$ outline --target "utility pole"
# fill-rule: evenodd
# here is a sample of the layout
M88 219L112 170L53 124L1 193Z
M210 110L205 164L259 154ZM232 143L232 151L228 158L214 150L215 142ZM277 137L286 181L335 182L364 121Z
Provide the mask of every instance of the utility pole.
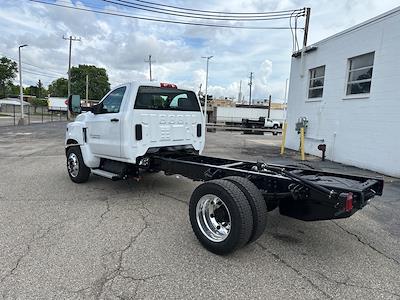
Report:
M86 75L86 104L88 104L88 93L89 81L89 77L90 76Z
M156 62L154 61L152 61L152 56L150 53L148 60L145 60L146 63L149 63L149 75L150 81L154 80L152 78L152 62Z
M201 57L206 59L206 79L205 94L204 111L205 122L206 124L208 120L207 115L207 110L208 88L208 78L209 60L214 57L212 56L209 56L205 57Z
M242 96L241 88L242 84L242 80L240 80L239 90L238 97L238 103L240 103Z
M248 84L249 86L249 105L253 104L252 103L252 92L253 76L253 72L250 72L250 80Z
M27 44L22 44L24 45L20 45L18 49L19 53L19 72L20 90L20 101L21 109L20 107L21 113L21 117L18 123L18 125L24 125L24 110L23 99L23 95L22 76L22 72L21 53L21 48L28 46Z
M306 8L306 15L304 31L303 42L303 47L304 49L307 45L307 43L309 27L310 16L311 8Z
M270 117L271 103L271 95L269 95L268 106L268 120Z
M198 96L200 100L201 97L201 93L202 93L201 89L202 87L202 83L200 83L199 88Z
M67 37L63 36L64 41L65 40L69 40L69 57L68 74L68 98L71 94L71 60L72 42L75 41L81 41L81 39L79 38L73 37L71 36Z

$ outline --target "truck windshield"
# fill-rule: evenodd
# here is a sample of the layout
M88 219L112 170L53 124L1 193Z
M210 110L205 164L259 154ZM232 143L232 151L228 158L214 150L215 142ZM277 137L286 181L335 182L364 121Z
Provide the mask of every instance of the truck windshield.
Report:
M201 111L196 96L193 92L184 90L169 88L150 87L146 86L140 86L138 92L135 104L135 109L163 110L193 111Z

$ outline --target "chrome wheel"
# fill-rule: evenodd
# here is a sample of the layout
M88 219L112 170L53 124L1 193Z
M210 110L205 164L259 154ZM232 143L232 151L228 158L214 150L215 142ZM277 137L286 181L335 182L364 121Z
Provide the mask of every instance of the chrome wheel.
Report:
M79 170L79 161L77 155L74 153L70 153L68 157L67 164L68 171L71 176L74 177L74 178L78 176Z
M197 204L196 209L196 217L197 223L200 229L205 236L210 240L214 242L221 242L225 240L229 235L231 228L231 217L228 209L224 202L220 198L215 195L211 194L207 194L200 198Z

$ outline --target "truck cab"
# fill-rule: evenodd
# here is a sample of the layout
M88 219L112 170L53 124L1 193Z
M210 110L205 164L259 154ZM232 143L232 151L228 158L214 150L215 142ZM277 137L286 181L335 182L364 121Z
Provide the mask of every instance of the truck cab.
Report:
M264 127L267 128L271 128L276 129L280 127L280 123L277 121L273 120L269 118L266 118L265 120Z
M198 99L193 91L178 89L176 85L172 84L149 82L132 82L117 86L105 95L98 104L90 108L80 108L80 97L71 97L69 105L71 110L80 113L75 120L67 125L65 144L67 148L79 146L82 161L86 167L92 170L101 169L112 162L120 162L119 166L134 165L140 163L140 159L150 153L155 153L168 149L192 151L200 154L204 147L204 140L205 123ZM79 157L79 152L74 154Z

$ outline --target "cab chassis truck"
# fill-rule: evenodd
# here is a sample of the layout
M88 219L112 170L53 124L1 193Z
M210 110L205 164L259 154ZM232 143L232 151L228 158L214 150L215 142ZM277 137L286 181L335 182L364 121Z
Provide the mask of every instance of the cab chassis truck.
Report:
M204 145L205 122L197 97L192 91L180 90L173 84L149 82L133 82L118 87L108 93L97 106L89 108L80 107L80 96L70 96L68 103L69 111L79 113L74 122L68 123L65 143L68 174L72 181L78 183L86 182L91 174L102 176L114 180L133 178L139 179L142 173L163 171L167 175L178 174L196 181L204 181L192 193L189 203L189 216L192 228L197 238L206 249L217 254L227 254L257 240L266 228L267 212L276 209L283 215L305 221L331 220L349 217L362 208L376 195L382 195L384 182L381 177L373 178L340 173L326 172L302 166L282 165L220 158L201 155Z

